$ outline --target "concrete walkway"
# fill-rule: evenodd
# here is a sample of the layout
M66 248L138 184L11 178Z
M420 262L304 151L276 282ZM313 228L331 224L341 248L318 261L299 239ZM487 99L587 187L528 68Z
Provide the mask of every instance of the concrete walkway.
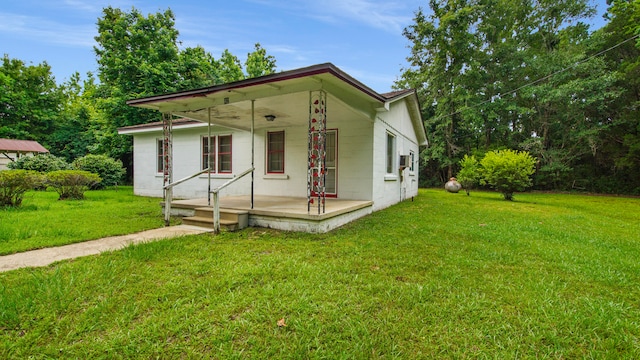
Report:
M186 225L177 225L144 231L139 233L110 237L67 245L23 252L5 256L0 256L0 272L8 271L25 267L39 267L46 266L57 261L91 255L95 255L105 251L122 249L128 245L188 235L200 234L213 231L210 229Z

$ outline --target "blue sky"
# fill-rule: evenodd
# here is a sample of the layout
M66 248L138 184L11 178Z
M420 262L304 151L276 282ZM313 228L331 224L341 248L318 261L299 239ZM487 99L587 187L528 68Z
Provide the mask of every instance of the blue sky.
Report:
M176 24L183 46L202 46L216 58L227 48L243 61L256 43L261 43L268 53L276 57L278 70L287 70L327 62L331 62L378 92L388 92L405 64L409 53L408 42L402 35L403 28L411 24L414 12L418 7L428 8L428 0L323 0L319 1L301 0L173 0L113 0L109 1L91 0L5 0L0 8L0 52L29 63L38 64L46 60L58 82L66 81L76 70L83 75L97 67L93 50L97 19L102 15L101 9L110 5L127 11L134 7L146 15L171 8L176 16ZM594 0L599 14L591 20L595 27L603 26L601 15L606 9L605 0Z

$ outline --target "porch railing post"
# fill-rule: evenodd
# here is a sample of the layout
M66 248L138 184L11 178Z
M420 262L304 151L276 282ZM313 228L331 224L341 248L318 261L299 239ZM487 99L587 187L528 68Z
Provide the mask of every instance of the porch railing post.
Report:
M220 221L219 200L219 196L217 191L212 192L213 198L213 216L214 234L219 234L220 230Z
M318 214L325 213L326 190L325 186L326 176L326 103L327 97L325 91L322 90L309 93L309 114L308 147L307 190L307 203L308 213L310 213L311 206L317 201L317 210Z
M165 187L173 182L172 149L172 115L169 113L163 113L163 141L162 146L163 176L163 186ZM164 213L165 226L169 226L170 224L172 194L173 192L171 187L165 189L164 195L165 199L165 215Z

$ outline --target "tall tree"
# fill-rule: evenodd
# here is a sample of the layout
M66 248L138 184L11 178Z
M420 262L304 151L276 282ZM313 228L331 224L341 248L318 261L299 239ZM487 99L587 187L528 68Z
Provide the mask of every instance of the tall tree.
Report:
M23 61L16 59L11 59L8 55L4 55L0 69L0 137L6 138L36 140L42 143L45 147L49 146L48 136L53 132L57 118L62 106L62 96L53 76L50 67L46 62L36 65L26 65Z
M257 42L254 47L254 51L247 54L247 58L245 64L246 77L250 78L262 76L274 73L276 69L276 60L274 56L268 55L265 49Z
M100 150L114 157L121 159L125 165L131 166L132 145L130 137L118 136L115 131L119 127L156 121L160 118L156 112L127 106L126 101L130 99L208 86L240 80L245 78L274 72L276 60L257 44L254 52L249 54L247 65L248 75L244 73L239 59L226 49L218 61L200 46L180 50L178 38L179 33L175 28L175 17L171 10L145 16L133 7L129 13L109 6L103 10L103 15L98 21L98 45L94 48L97 58L100 83L100 105L108 121L111 131L104 132L100 138Z
M60 86L65 102L54 131L49 140L51 146L50 150L53 154L63 157L69 163L98 149L100 135L104 129L103 117L96 107L96 100L97 85L92 74L88 73L88 78L82 81L77 71L70 79Z
M521 0L448 0L443 2L431 0L429 4L431 12L427 17L422 10L417 10L413 25L405 29L404 34L412 44L408 67L396 87L410 86L419 89L427 130L430 134L430 147L421 155L440 171L436 173L440 182L448 177L464 153L483 152L501 147L522 148L538 136L544 136L544 150L553 149L551 130L561 134L572 128L568 125L551 128L551 124L563 124L564 108L555 107L561 103L562 96L584 99L585 93L581 87L602 89L607 83L573 85L562 94L551 94L547 91L534 91L529 88L542 79L585 57L586 48L583 44L587 28L579 22L593 13L586 0L539 1ZM556 103L541 100L542 96L556 96ZM570 109L575 120L581 110L577 106ZM541 85L547 86L551 83L545 80Z
M478 20L479 9L476 1L460 0L451 0L443 2L432 0L429 3L432 13L429 17L420 9L415 13L414 24L405 29L404 34L412 43L411 55L408 59L411 66L404 71L399 87L410 86L418 89L425 108L426 128L430 135L430 146L423 152L422 157L434 162L439 169L437 174L441 183L453 175L453 167L462 157L460 144L467 137L469 129L461 123L462 115L458 110L464 106L468 93L464 86L465 72L473 57L474 50L478 45L471 28Z
M215 70L217 66L212 56L199 47L179 51L178 42L179 33L175 28L175 17L171 10L145 16L133 7L129 13L109 6L103 10L103 16L98 21L98 35L96 39L99 45L94 48L97 57L99 76L101 83L100 93L102 100L100 104L107 118L111 130L104 133L101 139L101 148L103 152L122 160L124 164L131 165L132 145L130 137L117 136L116 131L118 127L140 124L158 120L158 114L153 111L126 106L126 100L209 85L217 81Z

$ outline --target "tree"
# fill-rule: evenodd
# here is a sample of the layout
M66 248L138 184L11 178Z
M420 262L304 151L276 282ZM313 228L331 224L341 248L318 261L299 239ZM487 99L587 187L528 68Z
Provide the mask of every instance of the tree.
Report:
M159 120L158 112L131 107L126 104L127 100L241 80L249 76L274 72L276 60L257 44L247 60L248 74L243 73L242 64L236 56L225 50L218 61L200 46L180 50L178 37L179 33L175 26L175 16L171 10L143 16L137 9L133 8L128 13L114 7L108 7L103 10L103 15L98 21L98 35L95 39L99 45L94 48L97 58L100 84L98 105L107 120L107 129L97 136L99 144L95 151L120 160L131 170L132 163L132 137L118 135L116 129L120 127L141 124Z
M463 158L459 163L460 169L456 176L457 180L463 187L465 191L468 196L470 195L470 190L480 183L482 176L480 164L474 155L469 156L465 154Z
M268 55L265 49L261 47L260 43L256 43L254 47L254 51L247 54L247 58L245 64L246 78L252 78L262 76L274 73L276 69L276 59L272 55Z
M89 72L87 80L81 81L79 73L74 73L71 78L60 87L64 98L63 109L56 124L55 129L49 139L49 149L53 154L64 157L67 162L71 162L75 159L86 155L97 148L96 144L105 124L102 120L102 116L96 105L96 97L97 87L93 75Z
M404 34L411 44L411 53L407 60L409 64L396 84L396 88L411 87L418 89L430 145L421 155L426 162L438 169L437 175L440 181L451 176L464 153L489 150L502 147L521 148L537 136L543 138L542 151L574 150L572 146L580 146L580 151L564 151L569 161L579 158L585 148L583 143L568 144L561 139L590 112L596 110L609 100L606 96L598 98L612 81L594 65L590 71L586 66L554 82L541 80L587 57L586 27L579 21L592 15L593 11L585 0L541 1L515 0L452 0L442 1L430 0L431 15L427 16L421 9L416 12L413 24L405 29ZM572 140L588 139L577 134L584 129L578 126L579 130L571 132ZM569 80L575 81L559 91L555 91L559 84ZM588 73L591 77L582 82L576 81L581 74ZM540 99L545 95L554 96L554 104ZM557 107L573 98L574 102L567 106ZM529 88L537 84L543 86L534 91ZM539 91L548 86L551 91ZM587 99L586 104L579 104L583 99Z
M506 149L488 152L481 161L483 179L482 177L481 183L490 185L495 189L503 194L505 200L513 201L513 192L519 191L523 191L528 187L532 185L531 175L535 172L535 159L526 152Z
M62 104L62 96L53 76L50 67L46 62L36 65L27 65L20 60L10 58L4 54L0 68L0 138L23 139L40 141L45 147L49 146L48 136L52 133Z

